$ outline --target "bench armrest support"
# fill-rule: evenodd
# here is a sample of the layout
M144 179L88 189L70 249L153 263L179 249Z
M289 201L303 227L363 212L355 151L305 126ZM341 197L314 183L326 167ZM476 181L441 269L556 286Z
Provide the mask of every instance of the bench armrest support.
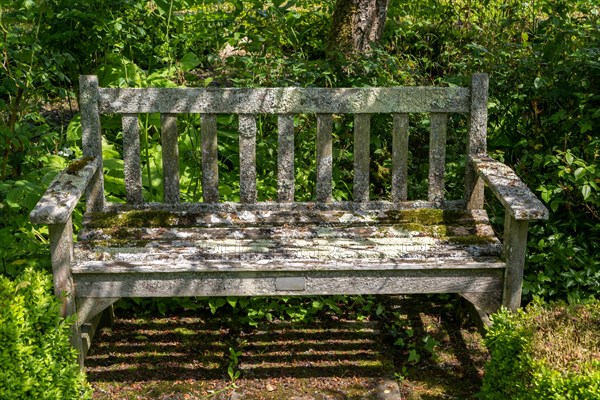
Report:
M501 202L516 221L541 220L546 220L550 217L548 210L542 203L521 180L511 168L504 164L487 156L483 156L470 159L473 165L478 174Z
M70 218L73 211L98 168L99 164L97 158L85 157L74 161L54 179L44 194L30 213L30 219L32 223L39 224L65 224Z

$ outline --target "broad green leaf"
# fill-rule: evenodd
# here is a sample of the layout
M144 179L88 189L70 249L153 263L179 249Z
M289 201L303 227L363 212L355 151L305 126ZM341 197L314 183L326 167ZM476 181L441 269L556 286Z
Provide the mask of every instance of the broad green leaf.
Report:
M209 301L209 307L210 309L212 314L215 314L218 309L226 303L226 299L218 297L219 298L211 298Z
M237 304L237 301L238 299L234 297L227 297L227 303L233 308L235 308Z
M576 180L580 179L582 177L586 174L586 172L585 168L581 167L578 167L574 172L574 176Z
M542 192L541 196L543 201L546 203L548 203L550 200L550 192L548 190L544 189Z
M200 64L200 61L196 54L191 52L189 52L184 55L180 61L181 69L186 72L191 70Z
M584 200L586 200L590 197L591 193L591 188L589 184L586 184L582 186L581 190Z
M416 363L420 361L420 357L421 358L416 349L412 349L409 351L408 362L414 362Z
M565 155L565 159L568 165L571 165L573 163L574 159L573 155L572 154L567 152Z

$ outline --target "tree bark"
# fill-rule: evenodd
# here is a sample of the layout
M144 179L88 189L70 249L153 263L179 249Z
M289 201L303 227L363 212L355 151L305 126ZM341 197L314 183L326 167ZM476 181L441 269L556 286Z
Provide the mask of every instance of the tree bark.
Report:
M371 43L379 41L383 33L388 10L389 0L337 0L332 17L332 24L329 36L329 46L330 50L339 50L346 53L356 52L367 53L371 50Z

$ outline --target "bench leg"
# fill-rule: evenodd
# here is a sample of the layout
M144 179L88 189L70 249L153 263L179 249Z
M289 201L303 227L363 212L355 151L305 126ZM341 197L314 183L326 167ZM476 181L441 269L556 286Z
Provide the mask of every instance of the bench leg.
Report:
M506 267L502 305L515 312L520 306L521 302L522 286L524 270L525 256L527 243L528 221L519 221L514 219L514 217L507 212L505 219L503 256L506 263Z
M500 308L502 301L502 292L467 292L465 293L460 293L460 314L464 317L469 317L476 326L482 335L486 335L487 329L492 325L488 315L495 313Z
M49 232L51 259L55 294L61 301L61 313L63 317L67 317L76 314L76 306L74 288L70 269L73 258L73 229L71 217L63 224L57 224L49 225ZM80 365L83 369L83 349L79 324L75 321L72 328L71 340L71 344L78 352L78 360Z
M78 324L81 325L90 321L96 316L103 313L103 317L101 323L101 327L112 327L114 320L114 314L112 305L120 298L98 298L78 297L76 303L78 315Z
M114 316L113 303L120 299L118 298L93 298L81 297L76 299L77 312L77 324L80 328L81 340L82 342L81 353L85 359L90 348L94 337L97 331L105 327L112 327L114 323Z
M112 328L114 325L115 316L114 311L114 307L112 304L104 310L101 315L101 318L99 323L99 327L100 329L105 328Z

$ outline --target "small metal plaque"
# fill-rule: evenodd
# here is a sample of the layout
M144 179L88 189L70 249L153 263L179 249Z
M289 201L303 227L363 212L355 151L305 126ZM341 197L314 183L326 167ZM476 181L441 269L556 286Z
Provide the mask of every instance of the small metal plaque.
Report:
M276 290L281 291L304 291L306 288L306 279L303 277L284 277L280 278L276 278Z

